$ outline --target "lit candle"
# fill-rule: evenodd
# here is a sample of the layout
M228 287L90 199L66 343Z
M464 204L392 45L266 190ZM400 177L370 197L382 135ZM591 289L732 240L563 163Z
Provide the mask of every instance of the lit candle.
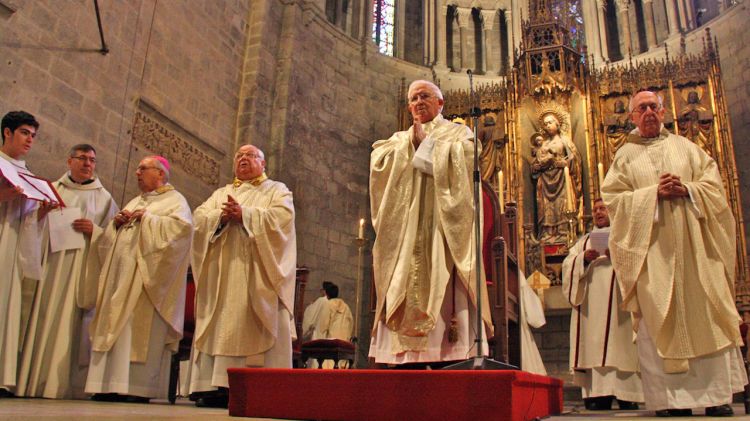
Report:
M598 173L598 177L600 194L601 194L601 189L603 185L604 176L604 172L603 165L601 162L597 164Z
M357 239L364 239L364 227L365 219L363 218L359 220L358 235Z
M575 202L573 190L572 180L570 176L569 168L566 166L564 169L564 178L566 190L566 210L570 211L575 210Z
M499 210L501 214L504 214L504 180L503 171L501 170L499 171L498 172L498 190L499 206Z

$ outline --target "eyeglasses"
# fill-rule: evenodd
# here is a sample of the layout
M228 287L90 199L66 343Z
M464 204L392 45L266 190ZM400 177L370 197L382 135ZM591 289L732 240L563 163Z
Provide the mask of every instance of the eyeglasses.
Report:
M661 105L655 102L651 102L653 103L642 103L638 105L638 106L634 108L633 112L637 112L641 114L646 112L650 109L655 112L659 111L661 109Z
M412 103L417 103L419 100L426 101L434 97L434 95L427 93L416 93L409 98L409 102Z
M81 162L81 163L88 162L92 164L95 164L96 162L96 158L92 157L80 156L72 156L71 159L75 159Z
M150 166L138 166L136 169L136 171L141 172L145 171L149 169L155 169L159 170L159 168L158 167Z
M243 157L248 157L252 159L262 159L262 156L256 153L237 153L234 159L237 160L242 158Z

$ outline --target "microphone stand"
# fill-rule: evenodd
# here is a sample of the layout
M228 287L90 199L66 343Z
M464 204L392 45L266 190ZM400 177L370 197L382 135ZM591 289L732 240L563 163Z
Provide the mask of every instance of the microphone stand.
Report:
M471 101L475 103L470 112L473 123L474 145L474 160L473 183L474 188L473 201L474 208L475 258L476 298L476 336L475 340L476 356L460 362L446 366L443 370L518 370L518 367L491 359L482 354L482 349L484 333L484 324L482 316L482 285L481 272L482 258L480 216L480 196L481 180L479 162L478 120L481 112L476 100L476 96L473 85L473 76L470 68L467 72L469 79Z

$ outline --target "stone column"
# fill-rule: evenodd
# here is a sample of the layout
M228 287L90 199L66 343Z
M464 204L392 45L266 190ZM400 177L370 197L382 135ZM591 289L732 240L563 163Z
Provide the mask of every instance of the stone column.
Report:
M363 43L368 43L374 44L373 29L373 24L374 2L366 2L366 7L363 8L361 16L363 24L361 34L361 38Z
M469 68L469 59L468 36L470 29L468 24L472 21L471 8L457 7L457 14L460 36L460 62L462 72Z
M505 75L509 76L511 72L510 70L513 66L514 54L514 49L515 45L514 40L514 28L512 16L512 11L509 9L505 9L504 12L506 23L507 52L507 60L504 60L505 71ZM520 38L520 31L519 33L519 40Z
M676 0L665 0L665 4L666 8L668 24L668 33L670 37L679 33L680 33L680 29L678 13L675 2Z
M483 69L487 75L488 74L497 75L499 71L499 55L491 60L490 61L489 52L499 50L499 48L494 48L494 42L492 42L492 35L494 24L494 20L498 10L481 10L480 13L483 32Z
M684 0L684 4L686 15L686 20L688 29L691 30L696 28L696 22L695 15L694 4L692 0Z
M608 51L606 11L607 3L603 0L597 0L597 19L599 28L599 32L601 52L601 56L602 62L609 60Z
M688 32L689 28L688 18L684 2L683 0L677 0L677 6L679 18L681 24L680 27L683 32Z
M437 58L435 65L436 69L443 70L447 69L446 53L447 52L446 28L448 21L448 5L441 5L443 6L438 8L439 12L437 18L437 24L435 29L437 41L435 47Z
M656 31L653 8L653 0L643 0L643 9L648 49L651 50L657 46Z
M629 12L630 0L615 0L615 4L617 12L618 26L622 28L623 35L624 51L622 53L624 58L628 55L632 55L632 48L630 27Z
M587 52L589 56L593 56L593 60L598 63L602 62L600 39L599 32L603 29L599 27L597 16L597 4L594 0L587 2L582 2L582 8L585 32L585 41L587 48ZM589 57L586 57L586 61L589 62Z
M435 33L434 22L435 22L434 15L434 1L428 1L424 2L423 15L423 37L424 41L423 48L423 64L428 66L434 63L435 59L434 50Z
M397 0L394 2L395 10L395 20L394 52L394 57L404 59L405 55L405 28L406 24L405 19L406 0Z

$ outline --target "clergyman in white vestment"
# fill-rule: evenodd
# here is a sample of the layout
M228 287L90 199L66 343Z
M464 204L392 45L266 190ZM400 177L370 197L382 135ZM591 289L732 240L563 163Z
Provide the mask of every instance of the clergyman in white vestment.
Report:
M0 277L0 397L15 393L17 379L18 357L22 341L22 318L22 312L28 315L31 294L23 294L33 290L33 280L41 278L41 257L40 232L37 222L37 202L23 197L23 188L11 186L5 179L0 177L0 266L5 274ZM31 174L22 158L29 152L36 136L39 124L33 115L22 111L11 111L4 116L1 125L3 144L0 148L0 158L6 161L20 173ZM28 289L23 287L25 277L31 283Z
M314 302L305 308L302 321L302 340L303 342L311 340L315 330L320 314L328 299L326 289L331 283L327 281L323 281L321 289L321 296L317 298Z
M732 393L742 391L747 379L739 349L742 342L739 327L741 320L735 305L734 294L736 255L736 237L734 217L728 204L716 162L697 145L685 138L669 133L662 125L665 110L660 96L645 90L636 94L630 101L631 118L637 127L617 152L602 186L602 196L609 210L612 224L608 246L623 298L623 306L634 314L643 389L647 407L665 416L690 415L693 408L704 408L708 416L727 416L732 414Z
M75 219L58 217L64 213L62 209L52 211L45 225L43 241L43 278L37 285L34 295L21 362L16 395L21 396L66 399L84 397L84 389L90 354L90 345L87 322L92 317L97 291L96 278L86 284L87 260L89 244L101 235L105 226L119 209L114 200L95 175L96 161L96 152L93 146L79 143L71 148L67 162L69 171L53 184L65 204L65 213L71 213ZM70 248L62 248L64 243L61 238L50 239L50 235L60 237L79 237L80 241ZM98 259L91 259L88 269L92 276L98 275Z
M592 410L611 410L612 399L616 397L620 409L638 409L637 402L644 402L639 369L637 348L635 344L630 313L621 309L622 299L604 241L608 238L610 223L607 209L601 199L596 199L592 208L595 227L592 232L581 237L571 249L562 266L562 292L571 305L569 368L574 376L574 383L581 387L586 408Z
M444 119L440 113L444 103L440 89L429 81L418 80L411 83L407 97L414 122L411 128L374 143L370 163L370 192L372 221L376 236L373 251L373 260L377 303L369 355L378 363L396 365L415 363L436 363L461 360L476 356L476 302L482 300L483 339L493 334L485 281L481 280L481 291L476 291L476 256L474 248L474 215L471 179L474 149L472 132L467 126L456 124ZM481 353L487 355L486 340L482 344Z
M192 268L196 283L196 318L190 378L190 394L198 406L226 407L227 403L228 367L292 368L292 321L296 266L295 213L292 192L282 183L266 177L264 153L254 145L242 145L234 156L234 182L218 189L194 212L196 235L192 255Z
M142 159L136 171L139 189L143 192L128 203L107 226L95 247L103 263L99 283L95 314L90 327L92 346L91 361L85 389L86 393L95 393L94 400L145 402L150 398L166 397L171 356L182 336L187 270L193 233L192 216L186 200L168 181L170 168L167 160L159 156L150 156Z

